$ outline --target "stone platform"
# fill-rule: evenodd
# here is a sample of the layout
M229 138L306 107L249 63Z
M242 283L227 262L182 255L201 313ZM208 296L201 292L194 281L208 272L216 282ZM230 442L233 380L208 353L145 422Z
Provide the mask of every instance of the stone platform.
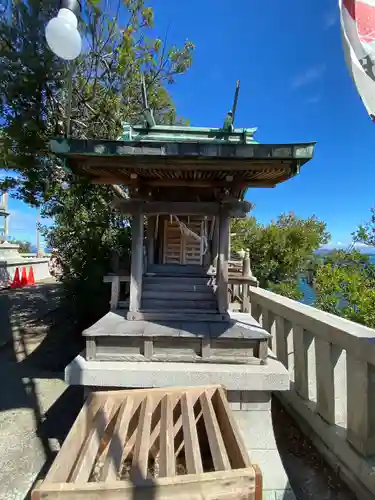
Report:
M220 322L180 321L128 321L123 315L116 312L109 312L95 324L82 333L86 338L86 352L85 356L87 360L107 361L186 362L247 364L263 364L267 363L268 341L271 335L260 327L258 323L251 317L246 322L233 319Z

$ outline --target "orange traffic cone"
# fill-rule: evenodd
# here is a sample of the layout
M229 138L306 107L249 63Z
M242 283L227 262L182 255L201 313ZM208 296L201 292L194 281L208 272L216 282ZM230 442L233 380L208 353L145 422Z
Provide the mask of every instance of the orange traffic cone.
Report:
M26 268L24 267L22 268L21 281L21 285L22 287L27 285L28 284L27 281L27 275Z
M30 266L29 277L28 275L27 284L30 285L35 285L35 279L34 275L33 268L34 267Z
M19 288L21 285L19 270L19 268L17 267L14 275L13 280L10 286L10 288L14 289L15 288Z

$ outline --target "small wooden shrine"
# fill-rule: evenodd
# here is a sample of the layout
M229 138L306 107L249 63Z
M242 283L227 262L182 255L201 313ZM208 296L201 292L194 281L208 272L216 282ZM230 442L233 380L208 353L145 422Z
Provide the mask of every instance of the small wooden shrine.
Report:
M92 183L116 185L126 188L126 196L116 196L112 205L124 214L132 216L132 236L131 267L129 276L112 276L112 293L111 312L83 334L87 336L86 359L157 360L170 360L222 362L231 358L233 362L266 362L268 333L253 324L243 326L230 319L228 312L228 274L230 218L246 217L252 206L244 197L247 189L254 187L272 188L298 174L301 167L313 157L314 143L290 144L258 144L254 138L255 128L233 128L229 114L223 128L209 128L155 125L146 109L146 124L138 126L125 125L122 136L117 140L85 140L58 138L51 141L52 151L62 158L74 174L89 179ZM128 302L119 301L120 281L130 281Z

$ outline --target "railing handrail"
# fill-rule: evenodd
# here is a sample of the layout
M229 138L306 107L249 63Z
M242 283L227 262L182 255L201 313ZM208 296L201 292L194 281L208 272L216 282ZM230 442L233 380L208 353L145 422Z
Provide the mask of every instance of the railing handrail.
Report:
M316 336L320 337L334 345L348 351L354 357L375 365L375 330L332 314L282 296L270 291L257 287L250 287L250 302L260 305L272 312L275 315L283 317L295 324L299 325Z

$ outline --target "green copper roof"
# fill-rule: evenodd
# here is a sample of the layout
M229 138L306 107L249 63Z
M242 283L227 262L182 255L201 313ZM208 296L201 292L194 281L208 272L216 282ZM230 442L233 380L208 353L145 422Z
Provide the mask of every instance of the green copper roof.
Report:
M125 122L123 125L123 132L117 140L133 142L197 142L245 144L258 144L254 137L257 128L239 128L228 131L218 128L201 127L179 126L172 126L156 125L152 127L137 126L133 126Z

